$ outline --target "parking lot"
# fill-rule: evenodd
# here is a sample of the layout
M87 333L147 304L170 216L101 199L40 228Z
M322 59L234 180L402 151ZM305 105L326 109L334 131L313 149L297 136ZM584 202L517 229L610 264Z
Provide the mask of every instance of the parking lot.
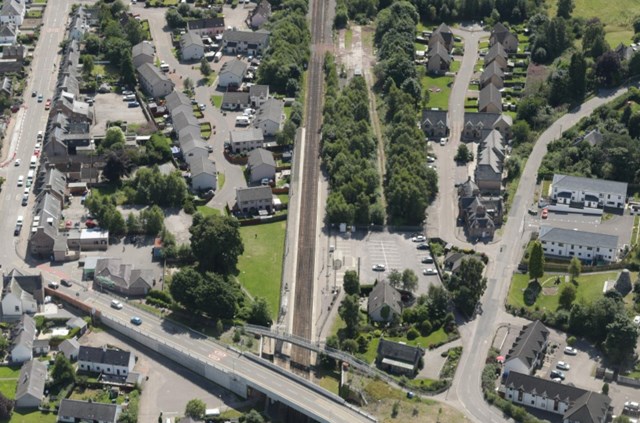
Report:
M97 94L95 98L95 102L93 110L95 123L91 130L92 135L104 135L106 132L106 126L108 121L125 121L131 124L142 124L147 123L141 107L129 108L127 102L122 100L122 95L111 93L106 94Z

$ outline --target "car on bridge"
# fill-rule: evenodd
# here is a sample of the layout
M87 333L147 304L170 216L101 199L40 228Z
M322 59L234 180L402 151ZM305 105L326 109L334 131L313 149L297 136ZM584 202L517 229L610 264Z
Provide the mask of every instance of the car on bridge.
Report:
M135 316L130 319L131 323L138 326L142 324L142 319L140 318L141 317Z

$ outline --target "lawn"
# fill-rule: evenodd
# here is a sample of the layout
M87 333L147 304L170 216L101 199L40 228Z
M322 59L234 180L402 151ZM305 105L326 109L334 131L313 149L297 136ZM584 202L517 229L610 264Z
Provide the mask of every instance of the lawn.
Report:
M0 379L9 378L14 378L18 379L19 378L20 368L7 367L3 366L1 367L0 368Z
M317 379L317 383L326 390L335 394L339 394L339 387L340 373L337 371L328 371L321 368L316 374Z
M421 336L413 340L409 340L405 337L391 337L385 336L385 339L397 342L402 342L412 346L419 345L424 348L429 348L429 346L446 342L448 339L448 334L441 328L430 334L426 337ZM379 338L374 338L370 342L366 353L360 355L369 363L374 363L376 356L379 342Z
M549 189L551 184L551 180L544 180L542 181L541 192L541 196L544 197L548 197L549 195Z
M141 21L142 30L144 35L144 39L148 41L151 41L152 39L150 31L149 22L149 21L145 19L146 20Z
M201 135L203 139L208 139L211 137L212 131L211 124L208 122L203 122L205 123L200 123L200 127Z
M284 106L284 113L286 117L287 121L289 119L291 114L292 108L292 106Z
M278 194L277 196L278 198L281 202L284 205L289 203L289 195L287 194Z
M286 221L280 221L267 224L241 227L240 231L244 245L244 252L238 261L238 278L243 287L254 297L262 297L266 299L270 307L272 317L276 317L278 313L282 272L282 266L284 254L284 242L286 227Z
M631 244L634 245L638 243L637 236L638 238L638 233L640 221L640 216L635 216L634 219L634 223L631 240Z
M57 421L57 415L53 413L43 413L39 411L23 410L14 410L11 416L10 420L5 420L1 422L20 423L52 423Z
M347 29L345 32L345 49L350 51L352 44L353 33L351 29Z
M47 0L33 0L33 3L36 4L46 4L47 2Z
M450 71L453 72L458 72L461 66L461 61L455 60L451 62Z
M431 108L439 108L444 110L448 109L449 98L453 81L453 77L449 76L432 76L426 75L421 77L421 83L423 91L428 90L430 96L429 103L426 105Z
M214 106L218 108L221 108L222 100L223 97L220 95L214 95L212 96L211 97L211 101Z
M4 380L0 380L0 392L6 397L10 399L14 399L15 397L16 389L18 380L18 376L14 379Z
M206 206L198 206L197 208L196 206L197 212L198 212L205 216L214 215L220 215L223 213L218 209L213 208Z
M219 190L223 188L225 181L225 174L223 173L218 173L217 184L217 189Z
M34 9L26 12L25 18L33 19L37 19L42 18L42 10L38 9Z
M414 47L416 51L425 51L427 48L427 46L421 43L414 42Z
M522 274L518 273L513 276L510 288L508 300L510 305L517 308L534 306L553 311L557 310L560 289L555 283L556 278L559 276L561 280L561 285L565 282L565 274L546 274L539 278L539 282L542 286L542 290L532 305L525 304L524 291L527 287L530 279L528 274ZM607 273L597 273L580 275L577 279L577 294L575 302L580 302L589 303L602 295L605 281L617 278L617 272L609 272ZM632 274L632 280L635 280L635 274Z

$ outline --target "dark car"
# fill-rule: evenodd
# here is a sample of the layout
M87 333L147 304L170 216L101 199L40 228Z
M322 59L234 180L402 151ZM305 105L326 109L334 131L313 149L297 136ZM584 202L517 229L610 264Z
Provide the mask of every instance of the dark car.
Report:
M429 250L429 245L427 243L423 243L416 246L418 247L415 247L419 250Z
M60 284L66 287L71 287L72 285L72 281L70 280L65 279L61 279Z
M22 225L16 225L15 229L14 230L14 236L18 236L20 234L22 227Z

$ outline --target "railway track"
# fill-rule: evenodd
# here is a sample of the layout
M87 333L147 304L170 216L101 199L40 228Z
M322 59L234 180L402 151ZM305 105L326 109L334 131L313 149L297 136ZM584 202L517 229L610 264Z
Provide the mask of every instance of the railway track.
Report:
M300 189L298 191L302 194L299 221L299 227L294 308L293 334L311 340L312 325L314 290L314 273L318 202L318 183L320 175L320 132L322 121L323 92L324 80L323 67L327 36L325 17L329 3L327 0L311 0L311 36L312 42L308 76L306 107L306 127L305 154L302 160L304 165ZM310 351L293 345L291 353L291 361L304 368L308 367L310 363Z

